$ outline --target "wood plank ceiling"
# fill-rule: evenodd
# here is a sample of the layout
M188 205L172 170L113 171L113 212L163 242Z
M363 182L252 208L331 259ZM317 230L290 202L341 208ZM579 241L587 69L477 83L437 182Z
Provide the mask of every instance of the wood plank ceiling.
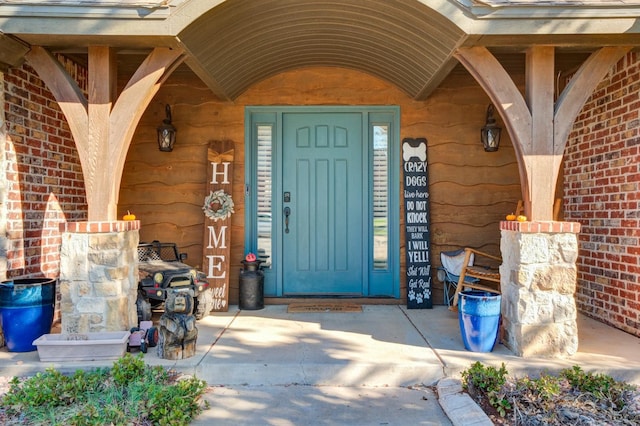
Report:
M414 98L420 98L430 85L441 82L443 70L447 74L451 68L442 70L442 66L450 57L452 52L465 36L463 32L440 14L414 0L372 0L364 2L359 0L323 1L310 0L229 0L201 16L177 36L194 59L188 62L201 77L214 79L228 98L234 99L255 82L286 70L312 66L338 66L362 71L392 82Z

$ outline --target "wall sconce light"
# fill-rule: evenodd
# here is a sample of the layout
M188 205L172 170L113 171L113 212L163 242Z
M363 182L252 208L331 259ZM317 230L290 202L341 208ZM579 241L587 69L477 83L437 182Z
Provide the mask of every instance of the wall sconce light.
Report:
M157 135L159 150L166 152L171 152L175 143L176 139L176 135L177 129L172 125L171 120L172 119L171 112L171 108L169 104L167 104L165 109L166 117L161 125L157 129Z
M490 152L494 152L498 150L499 146L501 132L501 128L496 125L496 121L493 116L494 108L493 104L489 104L486 115L486 121L485 125L481 128L481 140L485 151Z

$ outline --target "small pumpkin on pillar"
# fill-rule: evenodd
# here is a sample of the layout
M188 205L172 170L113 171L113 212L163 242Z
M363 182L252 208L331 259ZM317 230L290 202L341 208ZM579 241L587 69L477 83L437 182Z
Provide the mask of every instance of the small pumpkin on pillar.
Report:
M126 221L132 221L136 220L136 216L133 214L128 210L126 215L123 216L123 220Z

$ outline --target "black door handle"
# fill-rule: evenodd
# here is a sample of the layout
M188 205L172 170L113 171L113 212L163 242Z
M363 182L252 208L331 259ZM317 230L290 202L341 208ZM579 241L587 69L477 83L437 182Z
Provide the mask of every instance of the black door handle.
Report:
M291 211L290 207L286 207L284 208L285 222L285 233L289 233L289 217L291 213Z

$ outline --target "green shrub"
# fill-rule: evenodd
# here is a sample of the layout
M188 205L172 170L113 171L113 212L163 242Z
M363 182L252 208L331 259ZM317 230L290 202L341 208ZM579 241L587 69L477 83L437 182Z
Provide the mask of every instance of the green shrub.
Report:
M177 380L160 367L146 366L140 353L137 357L127 354L114 363L112 369L100 369L89 372L79 370L69 377L51 368L26 380L12 379L9 390L0 401L8 424L45 425L107 425L134 424L187 425L202 409L200 399L206 388L206 382L192 377Z
M487 397L491 405L504 417L507 411L511 409L511 405L502 392L502 387L506 381L507 371L503 362L499 370L492 366L486 367L481 362L475 362L469 369L462 372L463 386L466 389L474 389L484 393Z
M638 390L636 386L617 381L607 375L584 372L578 365L564 370L557 375L541 374L539 378L533 379L528 377L507 379L507 371L503 363L500 369L475 362L469 369L462 372L463 386L475 400L484 406L487 401L504 419L509 411L513 418L509 419L515 424L535 424L574 425L578 419L585 424L640 424L640 413L630 404L637 395Z
M634 388L626 383L616 381L611 377L607 375L596 373L585 372L578 366L573 366L572 368L561 371L560 375L568 380L571 385L580 392L593 394L595 398L602 399L607 399L614 402L618 408L622 408L625 404L624 399L622 396L624 392Z

